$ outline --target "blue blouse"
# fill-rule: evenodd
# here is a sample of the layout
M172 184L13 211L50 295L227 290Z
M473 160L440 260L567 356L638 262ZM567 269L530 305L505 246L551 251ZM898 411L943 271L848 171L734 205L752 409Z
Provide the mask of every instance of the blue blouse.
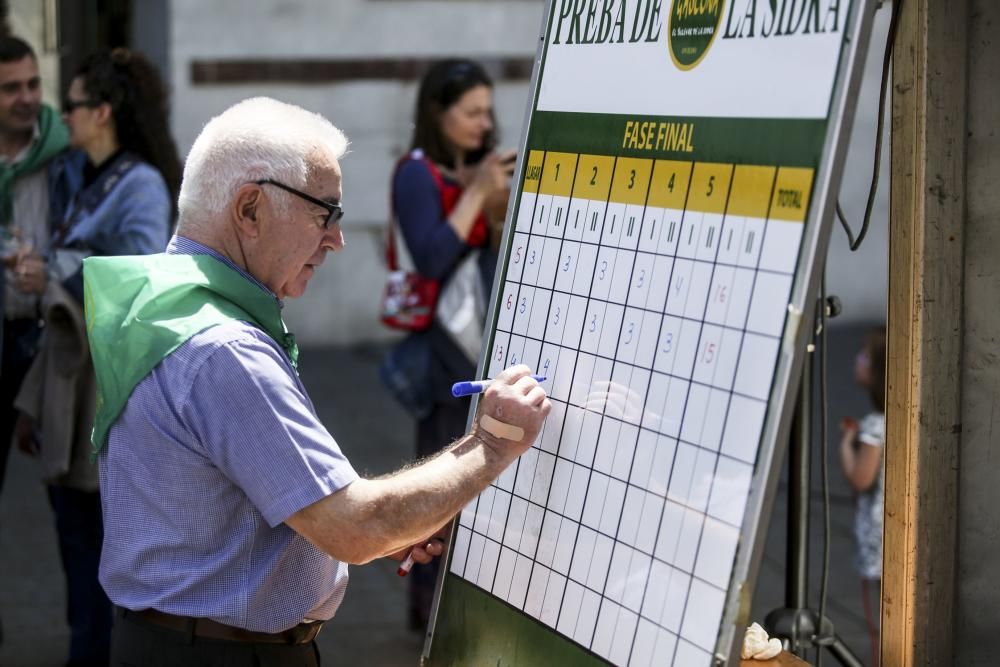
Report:
M166 185L158 170L129 153L121 153L112 159L112 164L101 167L99 176L80 190L67 208L62 228L56 231L50 259L50 271L79 302L83 302L82 260L90 255L109 256L150 254L164 251L170 237L173 218L172 202Z
M172 205L167 187L160 173L147 163L138 161L118 180L112 182L114 178L100 178L94 183L83 189L70 206L66 216L72 225L61 245L67 247L87 247L93 254L106 256L148 254L164 251L169 238L172 216ZM101 191L107 187L111 189L101 197ZM129 159L129 155L125 154L116 159Z
M392 194L395 213L407 248L417 270L421 275L441 281L447 278L469 248L457 234L443 213L440 192L431 173L421 160L407 160L399 167L394 178ZM497 253L485 246L479 254L479 267L488 296L497 264Z

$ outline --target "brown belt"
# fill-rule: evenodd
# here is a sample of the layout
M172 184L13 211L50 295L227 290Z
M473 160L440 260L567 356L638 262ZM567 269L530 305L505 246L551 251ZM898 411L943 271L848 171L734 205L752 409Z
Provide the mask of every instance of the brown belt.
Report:
M122 618L136 618L161 627L199 637L223 640L256 643L301 644L313 641L323 625L322 621L303 622L285 631L274 633L257 632L224 624L205 618L197 618L173 615L151 609L136 611L119 608L119 613Z

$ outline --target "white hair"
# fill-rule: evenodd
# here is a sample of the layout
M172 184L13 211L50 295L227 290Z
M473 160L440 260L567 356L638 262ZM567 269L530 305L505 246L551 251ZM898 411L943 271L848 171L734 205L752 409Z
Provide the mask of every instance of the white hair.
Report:
M320 115L290 104L264 97L256 97L239 102L208 122L195 141L186 159L179 196L179 218L181 223L198 224L223 212L241 186L249 182L272 179L295 188L304 188L310 175L310 158L319 150L338 160L347 152L348 141L344 133ZM273 188L272 198L279 211L288 205L292 196L277 188Z

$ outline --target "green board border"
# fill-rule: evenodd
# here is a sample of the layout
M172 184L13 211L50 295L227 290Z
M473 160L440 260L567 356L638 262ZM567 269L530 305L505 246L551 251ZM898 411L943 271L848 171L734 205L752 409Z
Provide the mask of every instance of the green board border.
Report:
M438 664L501 667L523 667L537 665L571 665L575 667L596 667L611 664L568 639L559 637L560 641L553 641L553 629L493 597L478 587L449 572L446 576L438 613L451 621L437 626L431 653L426 664Z

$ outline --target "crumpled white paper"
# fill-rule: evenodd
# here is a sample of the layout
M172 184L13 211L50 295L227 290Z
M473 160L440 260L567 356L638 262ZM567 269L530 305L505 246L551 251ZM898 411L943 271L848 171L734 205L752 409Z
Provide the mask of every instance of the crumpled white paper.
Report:
M767 632L758 624L755 621L747 630L745 634L741 655L741 659L768 660L777 656L782 652L782 644L780 640L776 638L769 639Z

